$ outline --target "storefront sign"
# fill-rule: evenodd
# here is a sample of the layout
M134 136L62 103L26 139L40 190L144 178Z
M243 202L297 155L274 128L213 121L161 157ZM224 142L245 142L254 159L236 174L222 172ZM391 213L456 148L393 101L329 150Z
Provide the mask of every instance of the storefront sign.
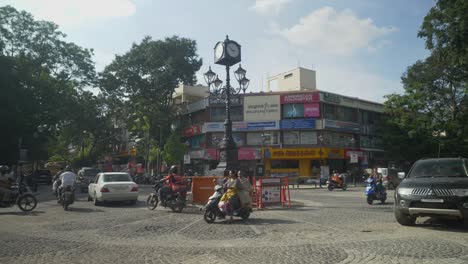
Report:
M239 148L238 151L238 160L257 160L261 159L261 150L257 148Z
M280 123L280 128L283 129L314 129L315 127L315 119L293 119L289 120L281 120Z
M304 117L320 117L320 108L319 103L312 103L308 104L304 104Z
M356 153L352 153L350 156L350 163L358 163L358 155Z
M330 148L328 148L326 149L327 153L327 157L330 159L343 159L345 158L344 153L344 149Z
M202 130L202 127L199 125L193 125L189 127L188 127L183 130L183 136L188 137L196 135L201 134Z
M184 164L190 164L191 162L190 155L189 154L185 154L184 157Z
M287 148L279 149L269 148L269 156L273 159L314 159L319 158L321 157L320 153L320 149L316 148ZM324 153L325 155L326 150L322 148L322 157L325 157Z
M337 95L338 94L334 94L323 92L322 93L323 97L323 101L333 103L340 104L341 102L341 96Z
M212 106L220 105L224 106L226 102L226 100L225 98L215 97L209 97L209 105ZM237 105L241 105L242 103L241 97L239 96L234 96L230 98L231 107L232 106Z
M324 119L324 128L335 129L335 130L351 132L358 132L360 131L360 127L359 124L355 123L345 122L341 121L331 120Z
M204 157L204 155L205 151L203 150L192 150L194 151L190 151L189 154L191 159L203 159Z
M233 122L232 126L232 130L235 131L253 131L274 130L278 130L279 128L279 121L268 121L264 122ZM208 122L203 125L203 133L212 132L219 132L224 131L224 122Z
M320 94L316 92L314 93L294 94L281 95L280 100L280 104L300 103L319 102L320 100Z
M261 121L278 120L281 118L280 105L280 99L279 95L263 95L261 96L246 96L244 99L244 120L249 121Z
M351 157L353 155L357 155L358 158L362 158L363 157L363 153L362 151L350 150L345 150L345 157Z
M219 160L219 153L218 149L212 148L208 148L210 149L205 149L205 151L204 156L205 160Z

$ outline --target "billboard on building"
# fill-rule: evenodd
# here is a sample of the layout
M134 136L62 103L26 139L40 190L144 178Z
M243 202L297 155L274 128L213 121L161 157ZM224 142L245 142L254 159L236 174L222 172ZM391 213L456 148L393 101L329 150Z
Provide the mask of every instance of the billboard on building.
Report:
M332 120L324 119L324 124L323 122L324 128L325 128L337 130L341 131L352 132L360 132L360 128L359 124L355 123L347 122Z
M303 103L320 102L320 94L319 92L315 92L313 93L309 93L293 94L289 94L281 95L280 99L280 103L283 104L299 103Z
M281 120L280 123L280 128L283 129L313 129L316 127L315 124L316 119L292 119L290 120Z
M261 149L257 148L239 148L238 151L238 160L257 160L261 159Z
M232 130L235 131L255 131L274 130L278 130L279 128L279 121L266 121L262 122L233 122L232 125ZM220 132L224 131L224 122L206 122L203 126L203 133L212 132Z
M244 99L244 121L262 121L279 120L281 119L280 104L280 95L264 95L262 96L246 96Z

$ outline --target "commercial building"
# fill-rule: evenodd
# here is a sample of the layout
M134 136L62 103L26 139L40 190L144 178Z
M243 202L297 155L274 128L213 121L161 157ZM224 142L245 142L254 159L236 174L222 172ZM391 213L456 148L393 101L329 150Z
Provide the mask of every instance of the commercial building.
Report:
M242 94L231 100L231 118L233 122L233 137L239 149L238 156L243 170L252 175L283 176L318 176L321 167L325 172L334 170L343 171L353 168L373 166L383 162L383 154L382 141L378 134L378 129L384 108L382 104L318 90L315 83L315 71L299 68L269 78L269 84L276 81L277 89L272 91ZM219 156L217 147L223 136L225 113L225 104L221 99L208 96L197 96L177 92L175 97L181 104L181 116L182 136L189 147L184 161L186 169L190 168L201 174L216 167ZM181 100L182 96L191 97L192 101ZM187 88L184 93L191 93Z

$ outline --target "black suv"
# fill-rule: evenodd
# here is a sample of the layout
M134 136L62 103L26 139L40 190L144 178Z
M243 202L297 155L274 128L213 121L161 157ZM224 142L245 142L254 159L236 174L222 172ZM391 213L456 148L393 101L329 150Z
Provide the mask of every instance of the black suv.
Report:
M417 216L444 216L453 217L466 222L468 219L468 160L463 158L435 158L433 159L425 159L419 160L413 165L408 174L400 184L395 192L395 200L394 213L397 221L402 225L414 225Z

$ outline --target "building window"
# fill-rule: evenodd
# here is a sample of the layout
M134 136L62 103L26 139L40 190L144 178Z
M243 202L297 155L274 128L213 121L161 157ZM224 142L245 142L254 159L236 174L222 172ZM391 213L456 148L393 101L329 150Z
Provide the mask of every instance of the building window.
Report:
M284 79L287 79L292 77L294 75L291 73L284 75Z
M288 145L316 145L317 143L317 132L315 131L290 131L286 132L283 132L283 144Z
M247 145L256 146L260 146L264 145L265 146L274 145L278 145L279 143L279 135L278 131L266 131L264 132L253 132L247 133Z
M212 107L211 110L211 121L214 122L220 122L225 120L226 107ZM242 121L243 119L243 107L239 107L235 106L237 107L231 107L231 120L234 121Z

